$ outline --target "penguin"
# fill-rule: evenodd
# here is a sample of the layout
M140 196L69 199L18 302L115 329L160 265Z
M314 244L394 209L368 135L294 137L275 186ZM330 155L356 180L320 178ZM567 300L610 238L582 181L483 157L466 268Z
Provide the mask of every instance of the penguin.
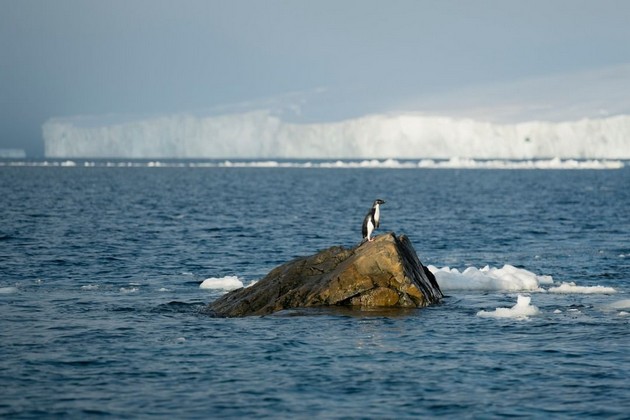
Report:
M371 209L366 215L363 222L362 229L363 241L373 241L373 238L371 238L372 233L375 229L379 227L380 217L380 210L379 206L385 203L385 201L378 199L374 201Z

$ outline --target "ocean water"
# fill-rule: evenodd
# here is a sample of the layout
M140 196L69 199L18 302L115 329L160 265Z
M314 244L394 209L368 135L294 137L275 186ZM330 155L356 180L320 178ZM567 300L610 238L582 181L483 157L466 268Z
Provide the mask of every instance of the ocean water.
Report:
M595 170L531 170L326 167L177 167L137 167L0 165L0 418L226 418L384 418L417 417L481 418L495 417L628 418L630 407L630 168ZM447 296L441 304L426 309L361 311L339 308L286 311L269 316L231 319L209 317L202 309L228 289L255 282L280 263L335 245L353 246L360 241L361 219L375 198L384 198L380 233L391 231L409 236L424 265L430 265Z

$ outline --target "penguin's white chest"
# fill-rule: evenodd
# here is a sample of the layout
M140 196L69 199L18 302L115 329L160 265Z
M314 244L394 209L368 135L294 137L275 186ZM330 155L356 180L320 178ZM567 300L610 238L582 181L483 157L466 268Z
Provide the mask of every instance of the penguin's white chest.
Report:
M369 240L374 229L374 224L372 218L368 218L366 228L367 226L367 234L366 236Z
M378 227L380 218L380 209L378 203L375 207L374 216L374 223L375 227Z

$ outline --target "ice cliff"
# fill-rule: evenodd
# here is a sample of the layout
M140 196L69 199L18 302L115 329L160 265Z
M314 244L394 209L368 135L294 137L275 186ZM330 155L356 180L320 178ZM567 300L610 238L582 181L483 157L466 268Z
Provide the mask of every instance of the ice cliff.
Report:
M513 124L498 124L474 120L406 113L373 115L338 122L303 124L287 122L265 110L245 113L213 116L201 116L185 114L120 121L96 117L55 118L42 125L46 157L53 158L307 158L315 159L390 158L431 158L438 159L455 157L483 159L533 159L546 158L609 159L630 159L630 115L562 122L525 122Z

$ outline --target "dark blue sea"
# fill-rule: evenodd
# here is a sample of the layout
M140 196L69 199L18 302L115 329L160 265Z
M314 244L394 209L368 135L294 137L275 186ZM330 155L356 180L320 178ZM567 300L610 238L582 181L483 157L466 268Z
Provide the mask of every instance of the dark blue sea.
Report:
M140 167L0 165L0 417L5 418L499 418L630 418L630 168L603 170L384 169L284 167ZM286 311L269 316L234 319L212 318L203 311L205 306L227 290L199 287L205 281L235 280L247 286L280 264L334 245L353 246L360 241L362 217L377 197L383 199L380 233L407 234L424 264L443 270L447 297L439 306L409 311L326 309Z

